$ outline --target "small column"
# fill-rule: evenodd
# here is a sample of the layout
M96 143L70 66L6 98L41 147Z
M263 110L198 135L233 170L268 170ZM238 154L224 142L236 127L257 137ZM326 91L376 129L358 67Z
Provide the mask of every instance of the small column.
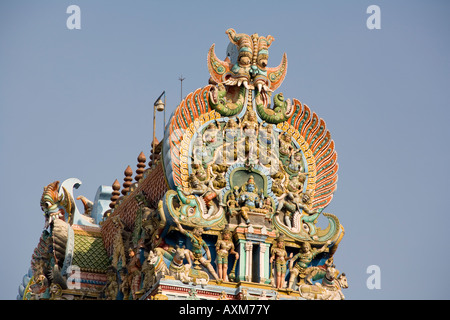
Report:
M239 263L238 274L238 279L241 281L245 281L246 269L246 259L247 261L245 247L246 241L242 239L239 239L237 245L237 250L239 254L239 258L238 263Z
M269 276L269 269L267 268L270 268L269 263L269 255L267 254L269 245L265 243L260 243L259 245L260 249L259 254L259 281L260 283L264 283L268 280Z
M253 243L249 241L245 243L246 259L245 281L249 281L248 282L252 281L252 270L253 250Z

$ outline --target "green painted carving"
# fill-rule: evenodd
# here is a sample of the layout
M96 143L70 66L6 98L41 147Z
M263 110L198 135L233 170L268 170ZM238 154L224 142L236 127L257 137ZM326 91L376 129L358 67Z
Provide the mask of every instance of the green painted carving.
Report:
M328 213L323 213L323 216L327 218L329 223L326 229L323 230L315 226L320 213L319 211L311 215L308 215L302 212L303 213L296 213L293 219L293 226L291 229L281 222L279 216L275 213L272 217L273 225L280 231L291 238L298 241L311 241L319 243L323 243L329 240L335 240L341 232L340 222L336 216Z
M267 106L269 103L270 95L263 92L257 91L255 98L255 103L256 109L260 117L265 121L269 123L276 124L287 121L292 114L295 109L291 103L289 99L285 100L283 94L284 93L279 93L274 96L273 101L274 106L271 108Z
M247 91L244 86L236 87L238 86L231 86L227 88L222 84L211 87L209 98L209 103L212 108L218 112L223 116L230 117L236 115L241 112L245 104L246 100L246 95Z
M178 219L180 223L188 226L209 227L223 227L226 223L225 214L223 208L217 205L212 198L210 201L211 194L198 195L190 194L185 194L178 186L177 191L169 190L166 194L166 202L169 213L172 217Z

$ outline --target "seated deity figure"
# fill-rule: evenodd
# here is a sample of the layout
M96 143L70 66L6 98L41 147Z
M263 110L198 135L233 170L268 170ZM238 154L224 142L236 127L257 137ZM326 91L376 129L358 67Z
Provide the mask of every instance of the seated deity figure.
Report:
M216 205L212 201L219 196L216 193L211 186L213 181L207 181L201 182L195 174L190 174L188 178L189 188L186 190L179 189L179 193L185 196L196 195L202 197L208 209L207 216L211 216L217 209Z
M290 160L288 167L291 172L297 173L301 173L304 171L304 167L303 167L301 150L300 149L298 150L293 150L291 151Z
M203 139L208 146L211 145L215 145L218 141L219 143L218 137L219 139L219 130L215 124L214 123L210 123L207 127L203 135Z
M246 219L246 223L249 225L250 221L248 217L248 212L253 211L257 208L262 200L260 196L258 195L256 186L254 181L254 177L250 176L247 182L243 187L243 189L239 195L239 200L242 204L240 210L242 216Z
M228 209L228 213L231 217L235 216L235 213L239 211L240 213L240 207L235 195L233 194L235 193L230 193L230 194L226 203L226 205ZM244 218L245 220L245 217Z
M284 134L279 137L279 150L280 154L289 157L291 154L293 149L294 149L292 145L292 138L291 136L287 134Z

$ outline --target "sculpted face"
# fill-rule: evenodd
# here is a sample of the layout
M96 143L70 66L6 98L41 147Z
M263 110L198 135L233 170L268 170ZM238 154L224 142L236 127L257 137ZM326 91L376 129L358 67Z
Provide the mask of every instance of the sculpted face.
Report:
M198 237L202 236L203 232L203 228L196 228L193 230L193 234Z
M304 242L302 246L302 249L304 253L309 253L311 251L311 247L309 243L308 242Z
M228 85L235 85L239 86L243 85L248 89L251 85L260 91L269 92L276 90L281 84L284 79L287 69L287 63L286 54L283 55L283 59L279 66L275 68L267 68L269 53L268 49L274 40L272 36L268 35L267 37L261 36L257 34L249 35L237 32L231 28L226 31L231 43L236 46L238 53L237 61L234 65L230 60L223 61L218 59L214 51L214 45L211 46L208 56L208 67L213 83L224 83Z

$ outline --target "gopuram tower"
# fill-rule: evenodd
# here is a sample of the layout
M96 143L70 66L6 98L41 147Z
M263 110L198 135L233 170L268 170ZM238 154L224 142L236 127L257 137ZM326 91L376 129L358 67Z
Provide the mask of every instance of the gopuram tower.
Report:
M188 94L177 107L166 125L162 142L153 141L149 163L143 153L139 154L136 172L130 167L125 170L123 182L115 181L112 186L100 186L93 202L82 196L76 197L83 203L84 213L77 208L74 192L82 182L72 177L63 182L55 181L45 187L40 204L45 216L45 229L33 254L29 271L20 285L18 298L28 300L43 299L176 300L187 299L258 300L345 299L342 290L348 286L345 274L340 272L335 265L334 256L345 230L336 216L325 211L336 189L338 165L334 143L323 119L297 99L288 99L281 93L276 93L282 84L287 71L287 58L285 53L278 67L268 67L269 49L275 39L271 36L247 35L228 28L226 33L230 41L226 60L216 57L214 43L207 54L207 65L210 75L209 84ZM316 225L320 215L329 223L325 230Z

